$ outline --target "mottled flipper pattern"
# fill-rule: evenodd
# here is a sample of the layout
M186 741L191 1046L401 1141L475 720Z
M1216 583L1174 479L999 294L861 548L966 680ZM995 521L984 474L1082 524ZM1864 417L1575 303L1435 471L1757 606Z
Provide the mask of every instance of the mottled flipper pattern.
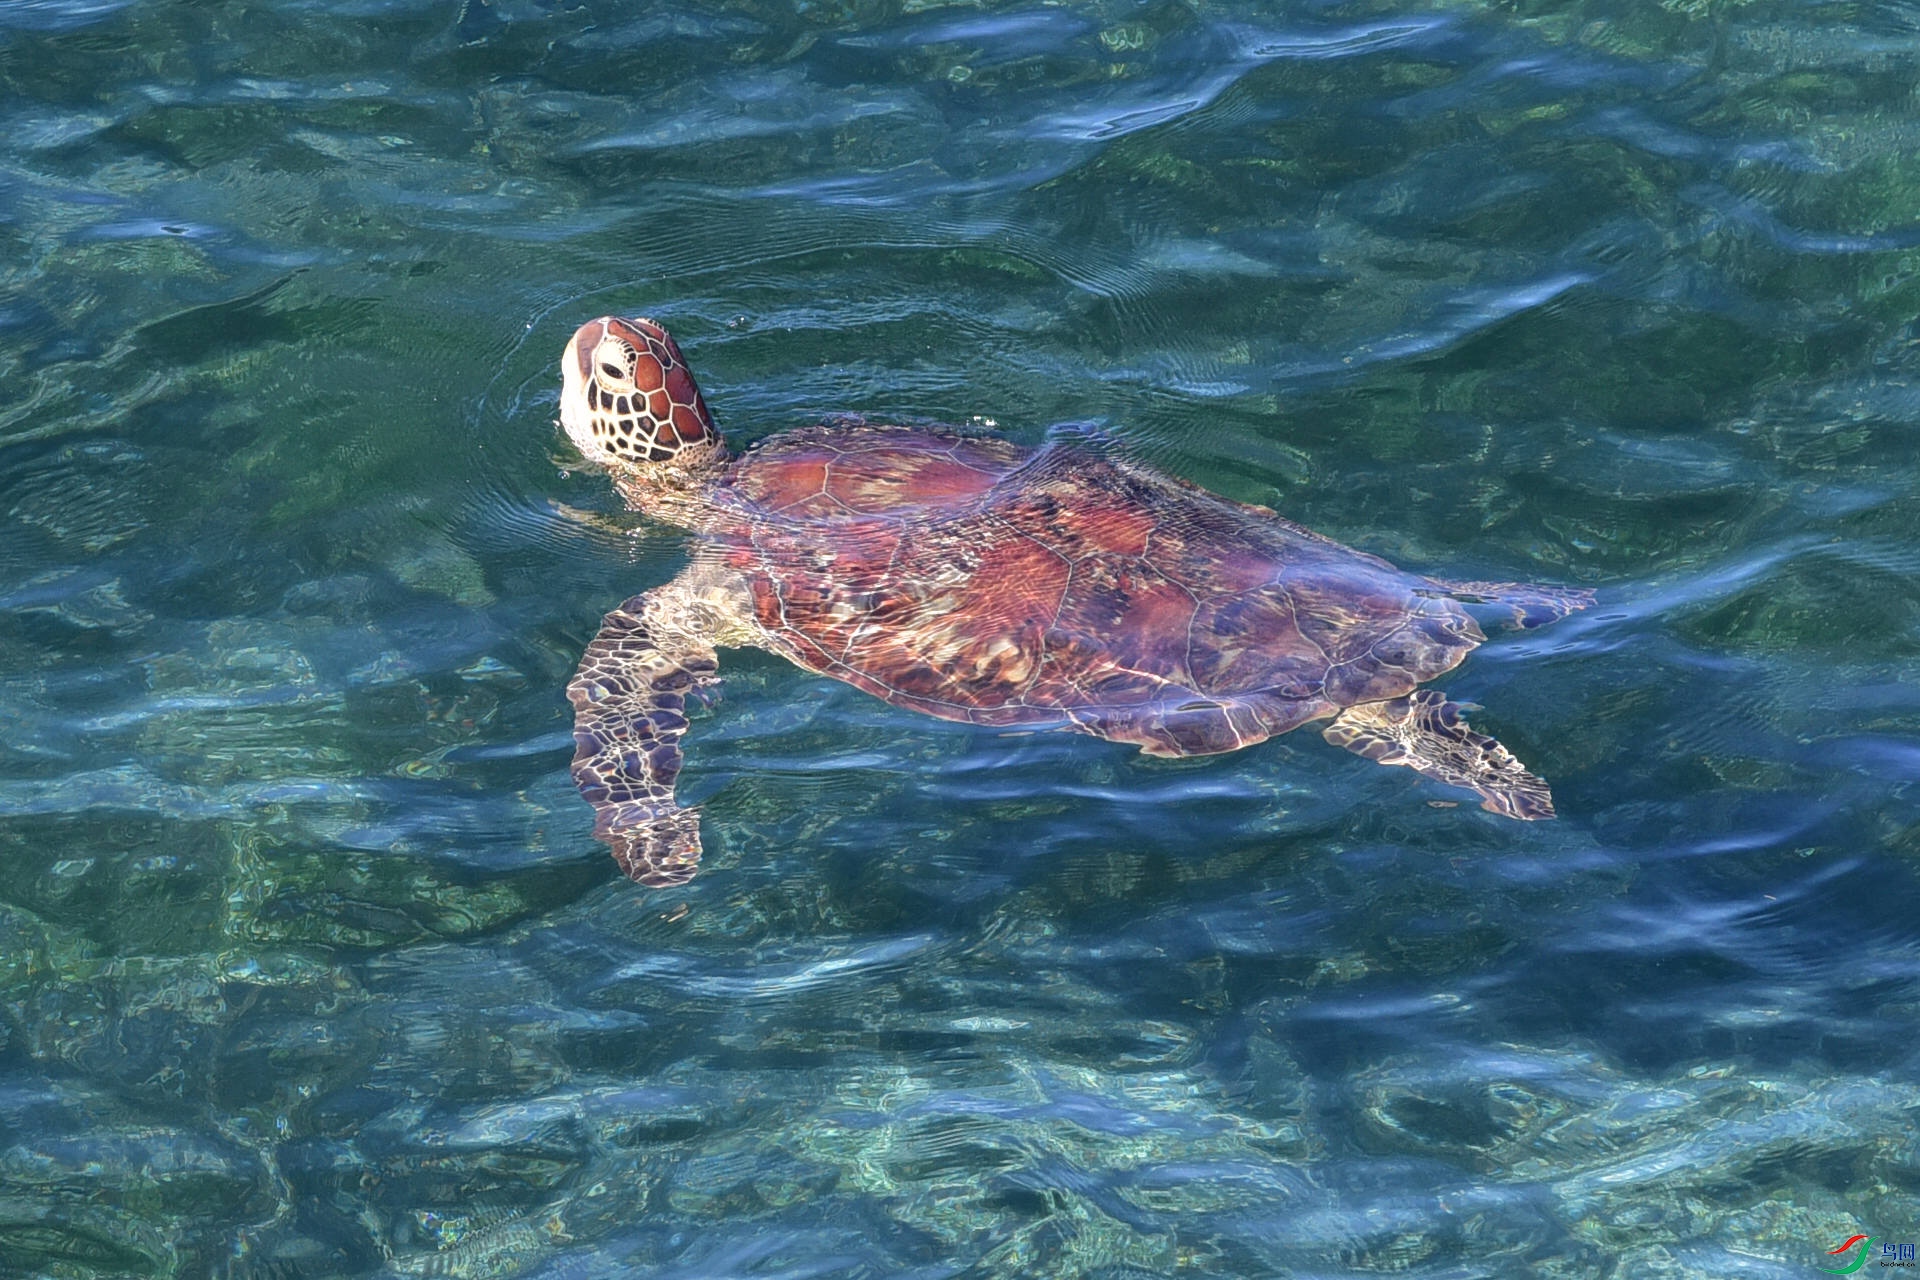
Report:
M713 644L674 624L669 587L635 597L607 615L567 689L575 711L575 755L570 769L582 796L596 809L595 837L608 844L618 864L633 881L656 887L682 884L694 877L701 855L697 810L679 808L672 791L681 765L680 740L686 729L686 696L718 669Z
M1428 579L1445 594L1460 601L1502 607L1508 610L1513 624L1524 629L1530 629L1556 621L1593 604L1596 596L1592 590L1581 588L1563 588L1511 582L1456 581Z
M1461 707L1437 691L1422 689L1398 698L1349 706L1322 733L1331 742L1381 764L1406 766L1437 780L1481 794L1483 810L1526 821L1555 817L1551 796L1546 782L1528 771L1507 749L1491 737L1473 731L1461 717Z

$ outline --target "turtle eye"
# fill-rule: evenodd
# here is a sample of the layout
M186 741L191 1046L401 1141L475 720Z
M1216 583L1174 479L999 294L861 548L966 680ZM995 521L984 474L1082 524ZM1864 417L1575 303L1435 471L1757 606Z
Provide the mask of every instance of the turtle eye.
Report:
M596 377L603 385L603 389L623 390L631 385L634 350L626 342L612 335L605 335L594 352L594 368Z

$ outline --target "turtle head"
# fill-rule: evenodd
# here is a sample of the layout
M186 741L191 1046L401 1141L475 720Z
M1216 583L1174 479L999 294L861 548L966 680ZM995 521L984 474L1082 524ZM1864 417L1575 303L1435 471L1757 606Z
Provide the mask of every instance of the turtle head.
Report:
M660 476L697 469L725 453L724 445L678 346L664 328L649 319L608 317L588 321L575 332L562 357L561 423L574 444L589 459L622 476Z

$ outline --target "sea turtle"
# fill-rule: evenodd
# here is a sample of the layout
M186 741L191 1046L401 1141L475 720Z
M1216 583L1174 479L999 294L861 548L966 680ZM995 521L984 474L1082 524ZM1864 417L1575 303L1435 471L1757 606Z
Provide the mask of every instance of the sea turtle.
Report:
M583 455L606 470L632 509L696 532L701 540L686 571L608 612L567 690L576 715L573 775L621 869L644 885L677 885L693 877L701 852L696 811L675 804L687 696L714 676L717 647L758 646L904 708L980 726L1067 727L1169 757L1229 752L1328 716L1325 738L1361 755L1478 792L1483 809L1521 820L1553 817L1549 788L1496 741L1469 728L1445 694L1415 686L1454 667L1486 637L1459 600L1504 607L1520 626L1541 625L1593 602L1589 590L1425 578L1334 542L1259 507L1228 500L1148 468L1089 431L1058 431L1038 450L979 433L841 419L775 436L736 456L724 445L676 342L652 320L605 317L580 326L562 355L561 424Z

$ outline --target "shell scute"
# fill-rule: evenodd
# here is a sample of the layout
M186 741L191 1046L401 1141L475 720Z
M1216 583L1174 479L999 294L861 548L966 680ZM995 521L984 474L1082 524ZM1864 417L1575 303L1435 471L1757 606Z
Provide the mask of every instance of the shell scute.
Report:
M1087 511L1069 507L1060 509L1049 523L1049 532L1064 545L1098 550L1106 555L1136 558L1144 556L1158 524L1151 511L1124 507L1096 507Z
M1017 625L1033 622L1048 624L1060 610L1073 570L1071 562L1040 543L1024 536L995 536L1001 532L990 522L982 522L970 530L969 551L973 567L969 571L962 614L985 631L993 628L996 622ZM910 563L915 566L940 555L940 547L915 547Z
M1198 687L1210 693L1229 693L1253 689L1274 690L1285 698L1313 697L1321 691L1328 662L1321 650L1300 633L1291 601L1283 591L1257 591L1210 599L1197 608L1192 627L1191 666Z
M892 568L896 584L870 643L858 645L853 657L861 667L893 687L917 697L937 697L961 706L995 706L1018 698L1040 670L1044 636L1058 608L1071 571L1068 563L1027 539L1011 538L981 542L982 528L953 547L902 539L901 553Z
M1111 650L1121 649L1128 668L1161 682L1191 687L1194 680L1188 664L1188 641L1197 607L1191 594L1147 563L1127 558L1089 556L1076 564L1073 584L1061 607L1055 624L1057 632Z
M1280 571L1271 547L1262 546L1247 530L1214 518L1164 520L1156 529L1146 557L1171 579L1202 598L1250 591L1270 584Z
M1072 479L1061 479L1008 493L996 506L996 512L1007 526L1039 541L1073 562L1092 555L1138 557L1144 553L1158 521L1150 510L1116 503L1112 494L1100 494L1098 488Z
M880 515L907 520L917 511L948 512L985 494L1017 460L1019 451L1005 442L870 428L849 436L848 430L825 427L794 433L749 454L726 482L742 497L767 509L826 520Z
M895 510L904 505L946 506L978 496L991 487L997 476L946 456L921 454L902 455L892 450L841 455L830 468L825 491L851 512L870 513Z

